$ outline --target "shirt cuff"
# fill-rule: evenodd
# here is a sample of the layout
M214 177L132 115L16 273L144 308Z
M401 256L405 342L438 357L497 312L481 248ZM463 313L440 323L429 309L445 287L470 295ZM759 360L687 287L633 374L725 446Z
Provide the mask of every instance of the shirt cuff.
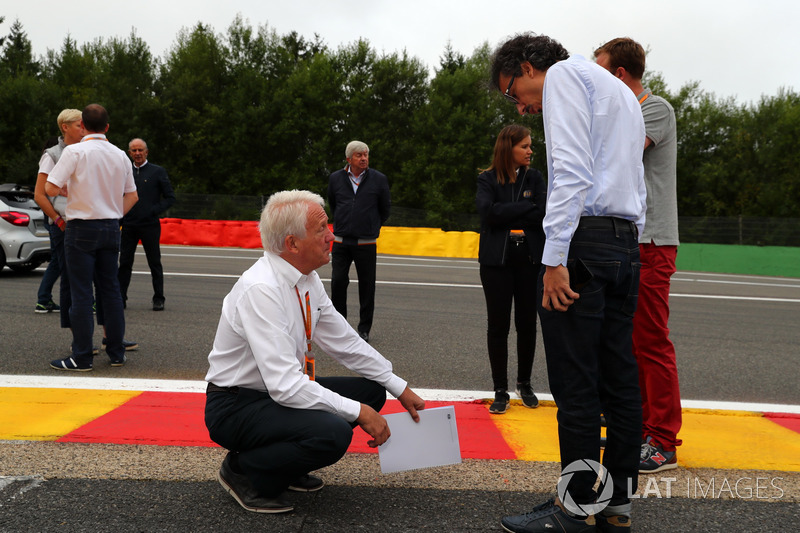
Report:
M355 422L360 414L360 403L354 400L342 396L343 401L339 411L342 417L349 422ZM407 386L407 382L401 378L393 374L392 375L384 386L390 394L391 394L396 398L400 396Z
M569 243L565 244L549 240L545 242L542 259L542 264L548 266L556 266L561 265L566 266L568 257L569 247Z

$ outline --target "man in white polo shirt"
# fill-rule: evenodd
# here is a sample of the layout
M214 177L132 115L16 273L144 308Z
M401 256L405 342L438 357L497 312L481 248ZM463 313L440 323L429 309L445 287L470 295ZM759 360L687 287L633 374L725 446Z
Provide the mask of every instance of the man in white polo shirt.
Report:
M72 304L69 312L73 335L72 353L70 357L51 361L51 367L62 370L81 371L92 371L92 341L94 326L92 309L93 297L93 279L96 279L99 297L103 302L107 343L106 350L113 366L124 366L126 357L123 342L125 325L121 295L117 275L120 238L120 219L139 200L129 161L124 151L109 143L105 135L108 129L108 112L99 104L91 104L82 111L82 123L87 135L78 143L65 148L59 161L48 176L45 193L54 197L65 184L69 191L66 208L65 255L71 290Z

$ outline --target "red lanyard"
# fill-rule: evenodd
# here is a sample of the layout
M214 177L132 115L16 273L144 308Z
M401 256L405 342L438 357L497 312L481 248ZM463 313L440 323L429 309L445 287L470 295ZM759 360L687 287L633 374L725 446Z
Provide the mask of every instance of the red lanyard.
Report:
M312 319L309 294L306 290L305 297L305 311L303 308L302 300L296 285L295 288L301 312L304 322L307 346L307 350L305 354L305 360L304 371L312 382L315 378L315 361L313 355L311 354L312 336Z

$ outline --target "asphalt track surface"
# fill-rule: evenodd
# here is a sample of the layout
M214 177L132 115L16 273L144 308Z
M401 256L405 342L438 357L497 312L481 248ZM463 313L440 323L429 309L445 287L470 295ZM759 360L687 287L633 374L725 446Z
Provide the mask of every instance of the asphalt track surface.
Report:
M262 529L269 531L499 531L499 517L525 510L545 498L547 491L485 490L479 479L468 489L452 490L414 486L355 486L333 483L316 495L300 495L296 512L283 518L245 513L212 481L189 481L177 471L173 479L96 479L88 467L84 476L47 480L0 472L0 531L220 531ZM670 325L677 350L683 400L799 406L800 400L797 378L800 368L800 280L681 272L673 276ZM370 342L394 363L395 370L415 388L478 391L490 389L488 359L485 354L485 308L475 260L379 256L375 321ZM257 250L163 247L167 300L163 314L150 310L150 284L144 255L138 254L128 300L126 337L142 344L122 369L96 363L91 377L202 380L223 297L241 273L261 255ZM796 487L788 500L760 501L753 498L645 499L635 502L635 524L637 531L794 531L800 512ZM0 276L4 306L0 310L0 374L29 376L58 374L47 366L50 359L67 356L70 336L58 327L58 315L37 315L32 312L41 271L21 276L4 269ZM548 393L542 345L539 341L533 379L534 391ZM344 373L333 362L318 365L319 375ZM357 298L355 282L348 297L355 314ZM319 269L323 280L329 279L329 266Z

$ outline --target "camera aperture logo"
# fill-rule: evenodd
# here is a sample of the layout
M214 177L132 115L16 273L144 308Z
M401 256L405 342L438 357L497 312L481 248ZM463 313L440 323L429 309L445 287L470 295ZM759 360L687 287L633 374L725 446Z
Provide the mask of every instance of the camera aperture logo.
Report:
M593 515L599 513L609 504L613 494L613 481L607 469L599 463L590 459L582 459L570 463L562 472L557 484L557 493L560 500L566 509L574 514L583 515ZM591 503L581 504L576 503L568 491L568 485L574 474L579 472L594 472L598 479L600 479L602 490L595 502Z

